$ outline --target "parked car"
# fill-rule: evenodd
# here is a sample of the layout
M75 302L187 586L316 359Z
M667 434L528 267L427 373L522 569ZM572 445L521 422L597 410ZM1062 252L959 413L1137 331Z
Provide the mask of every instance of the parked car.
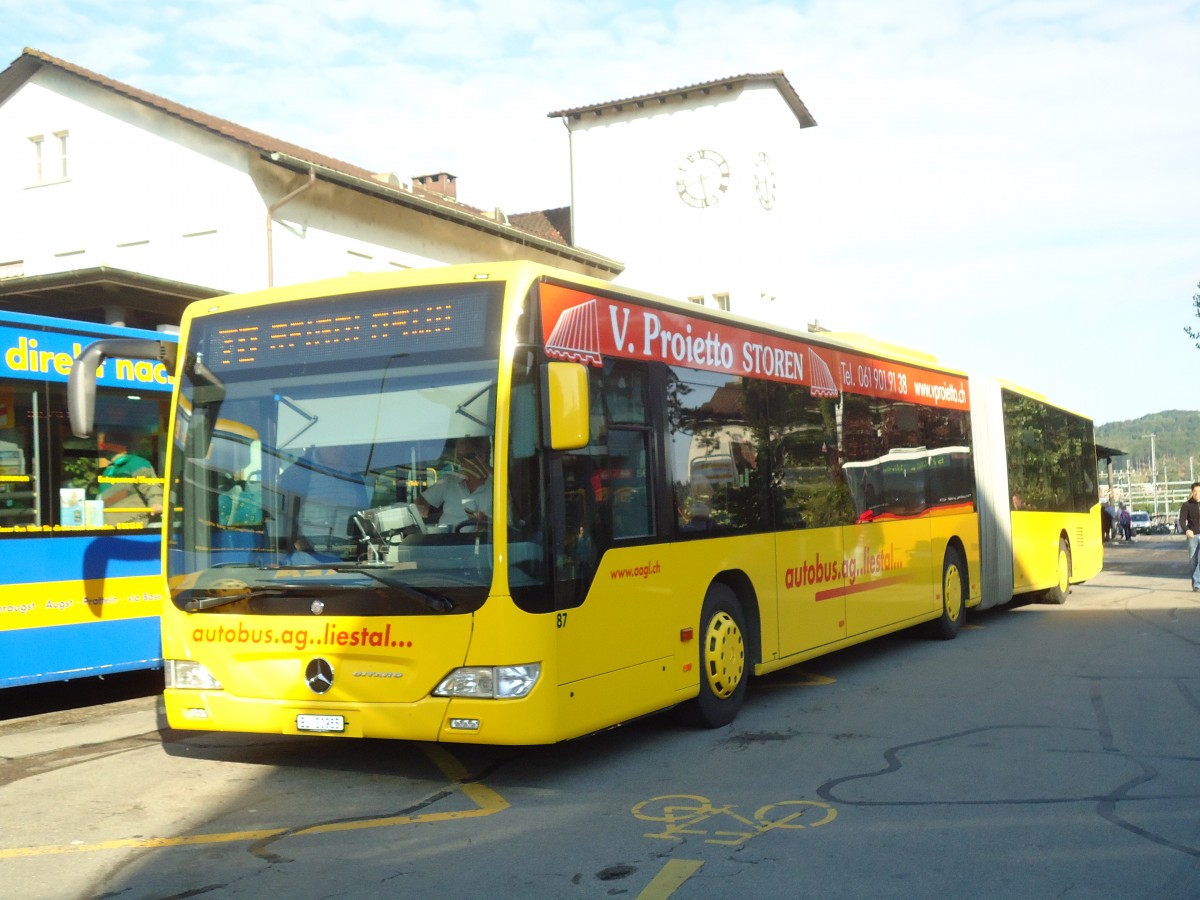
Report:
M1148 533L1152 535L1168 535L1178 533L1182 533L1179 529L1178 520L1177 516L1167 513L1160 513L1152 517L1152 524Z
M1149 534L1152 527L1152 523L1150 514L1144 511L1133 511L1131 514L1131 529L1134 534Z

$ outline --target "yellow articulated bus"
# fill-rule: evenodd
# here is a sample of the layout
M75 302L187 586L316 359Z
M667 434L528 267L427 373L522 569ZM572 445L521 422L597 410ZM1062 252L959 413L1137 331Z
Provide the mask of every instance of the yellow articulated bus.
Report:
M175 728L505 744L555 743L675 706L705 727L727 725L739 711L749 678L912 625L946 640L957 634L968 607L1005 602L1012 596L984 596L969 380L924 356L863 341L794 333L519 261L367 275L220 298L192 305L182 321L169 452L171 500L163 555L169 595L162 617L168 719ZM82 353L72 381L74 428L87 432L87 372L105 355L102 346Z
M1001 597L1038 594L1049 603L1064 604L1071 585L1090 580L1102 570L1103 544L1093 424L1090 419L1051 404L1045 397L1006 382L973 379L972 413L980 507L985 595Z

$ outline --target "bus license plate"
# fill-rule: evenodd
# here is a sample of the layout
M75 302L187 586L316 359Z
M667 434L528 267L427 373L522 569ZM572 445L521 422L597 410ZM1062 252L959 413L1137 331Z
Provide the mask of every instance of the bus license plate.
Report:
M343 715L320 715L298 714L296 721L298 731L317 732L345 732L345 720Z

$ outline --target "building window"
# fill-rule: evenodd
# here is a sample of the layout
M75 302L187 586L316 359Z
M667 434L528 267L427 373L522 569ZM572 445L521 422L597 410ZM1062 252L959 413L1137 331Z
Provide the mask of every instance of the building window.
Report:
M703 295L696 296L690 296L687 298L690 303L701 306L705 306L705 299Z
M29 138L34 150L34 184L43 184L66 180L68 176L68 159L67 150L69 130L55 131L48 139L46 135L34 135Z
M60 159L60 164L57 168L57 176L51 176L63 179L68 178L68 163L67 144L69 132L65 130L54 132L54 136L57 140Z
M41 183L43 180L43 153L44 135L36 135L29 138L34 147L35 159L34 179L35 183Z
M730 297L729 293L716 293L712 295L714 300L719 309L728 312L730 309Z

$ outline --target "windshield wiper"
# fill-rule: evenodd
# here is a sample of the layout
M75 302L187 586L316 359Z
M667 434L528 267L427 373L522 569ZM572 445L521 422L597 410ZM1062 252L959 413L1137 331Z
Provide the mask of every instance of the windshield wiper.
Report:
M284 565L259 567L263 571L327 571L343 574L363 575L387 587L398 591L437 612L448 612L456 608L453 600L443 594L423 589L394 577L390 569L331 563ZM189 612L214 608L247 599L293 595L297 593L327 593L331 588L348 587L344 582L315 582L307 579L302 582L278 582L249 588L236 594L204 595L183 601L183 610Z
M206 594L202 589L183 592L175 597L177 601L188 595L182 602L182 611L191 612L210 609L250 599L293 595L298 592L302 593L327 592L329 585L316 585L305 583L274 583L270 586L250 587L237 593L224 593L217 595Z
M451 611L455 605L451 599L443 594L417 587L396 577L390 568L369 567L357 565L336 565L304 566L297 568L325 568L339 573L364 575L390 588L397 589L409 596L418 600L434 611Z

